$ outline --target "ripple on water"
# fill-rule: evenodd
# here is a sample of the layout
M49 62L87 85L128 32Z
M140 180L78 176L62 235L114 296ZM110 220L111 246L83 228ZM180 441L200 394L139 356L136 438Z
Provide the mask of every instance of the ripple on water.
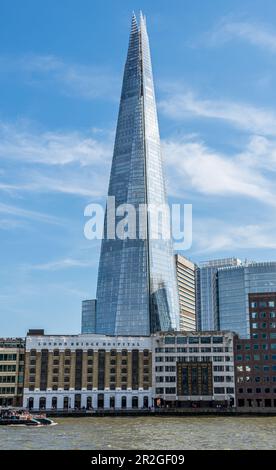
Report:
M164 417L139 417L107 418L71 418L57 419L58 425L54 427L46 427L34 428L22 427L18 428L0 427L0 449L88 449L92 450L117 449L158 449L162 450L177 449L276 449L276 417Z

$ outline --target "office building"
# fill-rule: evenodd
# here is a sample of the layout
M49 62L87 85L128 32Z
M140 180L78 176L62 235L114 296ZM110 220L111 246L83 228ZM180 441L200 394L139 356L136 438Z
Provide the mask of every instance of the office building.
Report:
M96 332L96 299L91 299L93 300L86 300L82 301L82 313L81 332L83 334L92 334Z
M114 205L107 205L99 265L97 292L96 333L110 335L146 335L159 330L166 331L179 329L179 304L176 280L176 273L170 231L170 217L162 216L162 224L156 215L139 209L163 207L167 204L167 199L156 108L149 44L145 20L141 13L139 27L133 14L128 52L125 67L108 194L108 202L113 201ZM135 210L135 220L134 233L130 234L124 231L120 235L110 227L109 222L113 215L126 204ZM116 222L122 222L122 212L120 218L117 214Z
M250 338L249 294L271 293L276 292L276 262L251 262L238 266L218 269L217 283L219 319L219 329L235 331L242 338Z
M219 319L218 302L217 277L219 268L224 268L230 266L239 266L242 262L236 258L226 258L224 259L217 259L201 263L199 267L196 270L196 313L197 329L200 331L211 331L220 329Z
M179 254L175 255L176 266L177 280L179 297L180 313L180 331L192 331L196 330L196 313L195 290L195 265L191 261Z
M171 334L161 333L153 336L153 352L152 356L153 366L153 387L155 405L175 407L198 407L235 406L234 346L234 334L230 332L180 332Z
M24 361L24 357L25 341L21 338L1 338L0 341L0 406L22 406L23 396Z
M249 294L249 325L250 335L248 339L243 339L237 338L235 346L237 404L238 408L268 408L266 409L276 408L276 292L272 293Z

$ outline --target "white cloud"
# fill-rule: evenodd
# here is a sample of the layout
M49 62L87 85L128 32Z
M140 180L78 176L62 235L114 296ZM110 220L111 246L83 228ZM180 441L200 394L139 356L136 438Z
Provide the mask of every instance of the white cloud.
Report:
M16 217L28 219L33 220L39 222L57 225L62 225L62 220L57 217L43 213L35 211L24 209L16 206L3 203L0 203L0 213L7 214L5 215Z
M258 224L234 224L228 223L224 220L203 218L199 219L194 222L194 236L193 243L194 255L199 255L211 253L227 251L233 254L238 250L265 249L275 250L276 246L275 232L276 226L274 222L263 221Z
M96 265L95 261L85 261L77 259L69 258L65 258L58 260L42 264L34 265L28 267L32 269L32 270L49 271L55 271L62 270L70 268L83 268L92 267Z
M4 122L0 122L0 158L20 160L25 163L30 162L48 165L64 165L77 162L83 165L90 165L110 158L112 152L111 139L111 133L106 133L100 140L94 137L93 129L90 133L51 131L41 131L30 126L30 124L21 122L13 124Z
M237 21L226 18L222 20L218 26L209 35L209 42L214 45L221 45L222 43L234 38L242 39L251 44L260 47L273 53L276 53L276 31L274 31L266 25L248 21Z
M199 98L191 91L179 91L169 96L161 101L160 106L161 111L170 118L178 120L184 119L186 120L192 117L212 119L222 120L231 124L238 128L258 134L276 136L276 113L268 109L258 108L248 104L232 101L203 99Z
M257 153L253 145L254 139L252 138L246 148L242 153L230 156L215 151L207 147L203 142L196 140L175 139L165 140L163 147L168 168L169 180L169 188L176 196L180 197L184 190L190 191L192 200L192 191L205 195L242 196L249 197L270 205L276 205L276 191L274 182L270 180L262 170L266 163L265 155L262 153L262 160L264 164L260 161L256 165L256 157ZM276 144L274 144L274 151L276 151ZM267 157L271 160L270 155ZM255 136L255 140L259 139Z

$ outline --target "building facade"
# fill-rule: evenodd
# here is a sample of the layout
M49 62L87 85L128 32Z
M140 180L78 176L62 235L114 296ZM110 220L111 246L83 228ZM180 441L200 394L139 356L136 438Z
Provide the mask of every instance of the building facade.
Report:
M84 334L94 334L96 331L96 303L97 303L96 299L92 299L90 300L86 300L82 301L82 314L81 329L81 333Z
M121 337L98 335L57 336L43 335L28 335L26 341L24 396L24 406L33 409L59 410L82 409L143 409L155 406L188 407L193 406L210 407L219 405L228 406L235 404L234 357L233 348L233 334L220 332L201 333L191 332L158 333L149 337Z
M175 256L177 279L179 297L180 313L180 331L192 331L196 330L196 312L195 289L195 264L186 258L179 254L176 254Z
M23 398L24 365L25 340L21 338L1 338L0 341L0 406L22 406Z
M104 230L99 265L97 292L96 333L110 335L148 335L153 331L179 330L179 304L169 218L165 213L160 224L156 207L166 207L167 199L158 125L149 44L145 21L141 13L139 27L134 14L133 16L128 50L124 73L111 172L108 193L108 202L105 215ZM122 217L132 214L132 232L127 224L119 231L124 223ZM120 225L116 225L116 231L109 223L113 216ZM149 211L150 206L154 211Z
M33 409L79 409L142 408L150 406L152 402L152 384L151 338L145 337L117 337L97 335L56 336L38 335L29 335L26 339L26 349L24 395L24 406Z
M230 332L181 332L168 334L161 333L153 337L153 392L156 405L174 407L198 407L235 406L234 334Z
M220 329L219 319L218 300L217 278L218 274L218 269L230 266L237 266L242 263L236 258L226 258L222 259L211 260L200 264L200 265L196 270L196 310L197 330L202 331L212 331Z
M238 266L218 269L217 281L218 299L219 323L219 329L235 331L242 338L250 338L250 326L249 303L249 295L257 293L271 293L276 292L276 262L261 262L257 263L248 263Z
M276 291L272 293L249 294L248 298L249 310L249 323L250 337L246 339L237 338L235 346L236 387L237 393L237 406L240 408L276 408Z

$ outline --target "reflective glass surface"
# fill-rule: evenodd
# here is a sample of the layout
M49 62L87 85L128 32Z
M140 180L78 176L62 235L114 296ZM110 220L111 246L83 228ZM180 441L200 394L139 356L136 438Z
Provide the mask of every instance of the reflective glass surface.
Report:
M108 195L115 197L115 209L121 204L131 204L137 209L136 239L121 239L116 236L112 239L105 236L102 242L98 276L96 328L97 333L124 335L146 335L158 330L179 329L179 307L176 283L176 276L171 237L165 240L158 238L153 240L151 230L159 234L160 229L159 225L152 227L148 216L143 219L144 237L139 237L138 208L140 204L167 204L161 152L148 38L144 19L141 15L140 30L133 16L129 46L125 68L112 164ZM105 216L105 235L107 235L108 210Z

